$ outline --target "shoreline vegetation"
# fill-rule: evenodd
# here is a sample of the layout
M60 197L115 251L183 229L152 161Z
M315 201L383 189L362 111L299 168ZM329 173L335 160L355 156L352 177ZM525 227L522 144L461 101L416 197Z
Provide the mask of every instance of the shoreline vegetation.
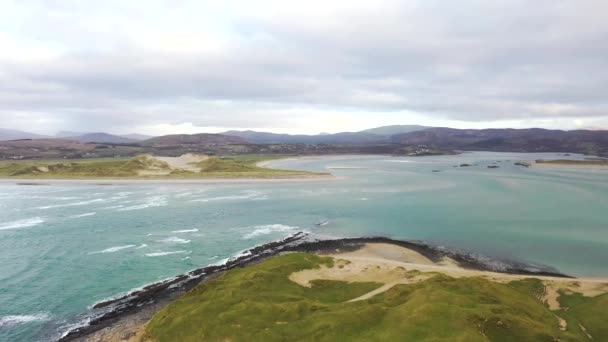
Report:
M522 263L482 259L464 253L448 251L418 242L402 241L379 237L326 240L312 240L304 233L297 233L285 239L253 248L228 261L223 265L209 266L169 280L147 286L123 297L96 304L88 319L90 323L66 334L60 341L147 341L252 340L294 340L310 338L317 340L334 340L339 336L353 340L385 339L490 341L494 340L577 341L589 339L602 340L608 337L605 308L608 303L608 279L573 278L549 268L532 268Z
M175 157L162 157L146 154L126 159L112 159L65 161L40 161L6 162L0 163L0 180L18 180L31 181L20 183L27 185L45 181L71 181L90 180L131 182L152 181L195 183L201 181L242 180L299 180L310 180L318 178L332 178L331 174L304 171L275 169L265 167L270 161L291 156L265 155L211 156L190 153Z
M581 166L585 167L587 166L604 167L608 167L608 159L593 159L577 160L561 159L556 160L536 160L535 164L539 165L556 166Z

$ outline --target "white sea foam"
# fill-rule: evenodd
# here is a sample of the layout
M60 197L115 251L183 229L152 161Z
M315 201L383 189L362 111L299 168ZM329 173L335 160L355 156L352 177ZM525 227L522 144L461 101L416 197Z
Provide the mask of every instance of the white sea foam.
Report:
M88 212L90 213L86 213L75 215L70 216L67 218L71 219L85 217L96 215L96 212Z
M214 263L208 265L211 266L221 266L225 264L229 261L230 258L226 258L222 259Z
M179 193L174 195L174 197L178 198L182 197L189 196L193 195L193 192L182 192L184 193Z
M169 205L166 196L154 196L146 199L142 204L130 206L129 207L119 208L118 211L126 211L139 210L152 207L157 207Z
M250 239L261 235L265 235L270 234L275 232L279 232L299 229L299 227L280 224L272 224L270 225L262 225L250 227L249 228L254 230L244 235L242 239Z
M381 160L384 162L401 163L415 163L414 161L406 160L400 160L397 159L393 160Z
M135 248L138 249L144 248L148 246L147 244L142 244L139 246Z
M116 206L111 206L100 208L101 209L105 210L116 209L124 207L123 205L114 205Z
M212 257L207 258L210 260L216 259L220 256L216 255Z
M22 219L1 224L0 225L0 230L13 229L32 227L40 224L46 221L39 217L33 217L35 218Z
M358 200L365 201L370 200L368 198L364 197L363 197Z
M201 198L192 200L189 202L203 202L218 201L239 200L243 199L254 200L264 200L268 199L267 195L261 192L257 191L243 191L241 194L237 195L221 196L215 197Z
M197 229L188 229L184 230L177 230L171 232L173 233L183 233L196 232L200 231Z
M125 245L123 246L116 246L112 247L99 251L91 252L87 254L111 253L113 253L118 251L134 247L137 245Z
M181 251L161 251L150 253L145 254L146 257L154 257L170 255L177 254L187 254L191 252L192 251L179 250Z
M20 324L39 321L46 321L50 319L49 315L46 313L37 313L39 314L27 315L16 315L0 316L0 327L7 327L15 325Z
M76 202L63 204L50 205L46 206L37 207L37 209L48 209L64 207L77 206L81 206L96 203L103 202L106 200L99 198L95 199L92 199L92 200Z
M192 241L176 237L167 237L169 238L162 239L157 241L157 242L166 243L171 243L184 244L189 243Z

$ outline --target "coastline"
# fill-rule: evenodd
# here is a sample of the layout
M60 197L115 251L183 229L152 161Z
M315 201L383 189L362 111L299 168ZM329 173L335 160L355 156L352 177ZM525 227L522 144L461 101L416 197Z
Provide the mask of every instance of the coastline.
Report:
M247 178L243 177L235 178L206 178L190 179L186 178L176 179L139 179L135 178L131 179L120 178L110 179L101 178L79 179L53 179L7 178L0 178L0 185L4 184L25 185L150 185L186 185L209 184L239 184L262 183L296 183L323 182L339 180L340 178L330 175L312 175L308 176L299 175L292 177L260 178Z
M549 267L535 269L528 265L514 261L493 260L461 252L451 251L421 242L398 240L382 237L368 237L325 240L313 240L307 233L299 232L282 240L276 241L249 249L230 259L222 265L214 265L200 268L174 278L149 285L124 296L95 304L90 312L82 317L81 326L66 332L58 341L112 341L111 336L123 336L126 331L132 338L138 334L135 330L139 329L157 312L177 298L200 284L208 281L236 267L244 267L256 264L276 255L292 252L303 252L326 255L341 258L361 250L368 244L387 244L406 249L433 263L439 263L447 259L452 260L450 266L457 265L457 268L448 268L429 265L423 265L421 270L442 272L448 270L462 272L467 276L478 276L482 273L492 274L496 277L500 276L517 277L541 277L548 280L581 280L561 273ZM605 279L597 279L599 283Z

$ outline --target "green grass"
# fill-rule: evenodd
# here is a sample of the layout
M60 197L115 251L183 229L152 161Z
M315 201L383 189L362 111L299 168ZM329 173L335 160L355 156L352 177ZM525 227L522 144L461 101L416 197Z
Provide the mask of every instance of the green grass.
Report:
M608 341L608 293L594 297L585 297L578 293L565 293L562 291L558 300L562 309L557 313L566 320L570 329L578 330L582 331L579 324L583 326L595 341Z
M113 179L117 178L138 179L160 179L231 178L283 178L312 176L320 174L303 171L281 170L259 167L255 164L270 157L259 155L243 156L224 158L212 157L196 165L201 168L201 172L192 172L181 170L175 170L166 175L140 175L139 172L143 170L170 170L169 164L152 158L148 155L142 155L133 158L113 160L112 159L96 160L63 161L9 162L0 163L0 177L26 179L95 179L104 178Z
M579 329L559 330L557 318L540 300L545 288L539 280L531 279L502 284L479 278L453 278L439 274L416 284L398 285L367 300L350 303L346 302L376 288L381 284L367 283L348 283L336 281L315 281L311 288L303 287L287 279L290 273L300 270L318 267L323 264L331 266L331 259L308 254L299 253L276 257L254 266L232 270L220 277L198 287L156 314L146 328L147 337L158 342L171 341L465 341L580 341L587 339ZM594 322L588 322L589 311L605 322L608 317L606 302L588 299L589 303L581 306L581 311L570 312L577 319L582 319L597 335L594 340L606 340L608 334Z

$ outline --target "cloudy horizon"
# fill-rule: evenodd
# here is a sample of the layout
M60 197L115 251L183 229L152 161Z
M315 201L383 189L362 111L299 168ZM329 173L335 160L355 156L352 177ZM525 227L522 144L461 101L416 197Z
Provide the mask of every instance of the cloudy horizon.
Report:
M277 1L223 1L155 0L87 2L72 0L11 0L0 2L0 127L47 134L63 131L162 134L212 132L241 129L303 134L360 130L384 125L403 124L465 128L495 128L608 129L608 39L607 2L590 0L568 1L463 1L456 3L441 1Z

